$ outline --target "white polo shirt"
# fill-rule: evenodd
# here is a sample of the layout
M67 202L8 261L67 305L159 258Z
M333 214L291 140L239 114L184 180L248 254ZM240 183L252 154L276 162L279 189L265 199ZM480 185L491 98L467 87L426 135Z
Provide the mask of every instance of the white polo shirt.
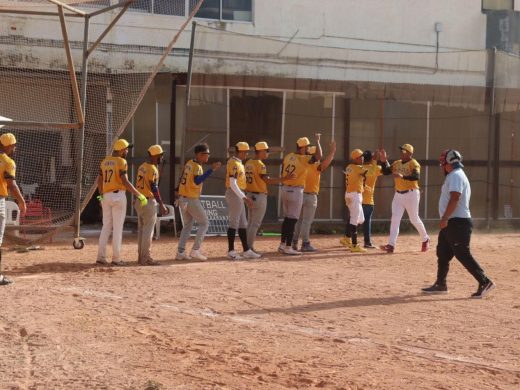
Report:
M450 198L450 192L457 192L461 194L456 208L449 218L471 218L469 206L471 194L471 189L469 181L465 173L461 168L457 168L448 174L445 178L445 180L441 189L441 193L439 201L439 214L442 219L448 205Z

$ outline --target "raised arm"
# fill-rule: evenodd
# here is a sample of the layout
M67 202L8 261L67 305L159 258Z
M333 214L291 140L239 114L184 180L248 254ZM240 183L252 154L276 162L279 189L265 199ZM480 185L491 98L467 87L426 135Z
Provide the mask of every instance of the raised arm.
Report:
M336 141L332 140L330 144L330 148L329 153L325 159L320 165L318 169L319 169L320 172L324 172L330 165L332 161L336 151Z

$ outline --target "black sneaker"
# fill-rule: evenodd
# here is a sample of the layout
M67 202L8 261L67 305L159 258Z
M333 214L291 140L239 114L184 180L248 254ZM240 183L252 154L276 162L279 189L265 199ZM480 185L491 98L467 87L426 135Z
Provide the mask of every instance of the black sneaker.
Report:
M303 244L302 242L301 250L299 251L304 252L316 252L317 250L317 249L313 247L310 243L311 242L304 242Z
M0 274L0 286L8 285L13 283L13 281Z
M376 249L377 247L371 243L365 243L364 246L364 248L369 249Z
M448 289L446 285L440 285L436 283L429 287L423 288L422 287L422 292L426 294L446 294L448 293Z
M471 295L471 298L477 299L481 299L485 297L489 292L495 288L496 288L496 285L490 280L488 280L488 282L484 284L480 284L476 292Z

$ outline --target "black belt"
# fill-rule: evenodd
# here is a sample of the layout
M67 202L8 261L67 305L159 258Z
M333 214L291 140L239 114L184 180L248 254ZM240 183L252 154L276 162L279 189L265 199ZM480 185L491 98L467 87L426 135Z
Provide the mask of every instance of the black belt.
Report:
M318 193L316 192L304 192L304 194L314 195L318 195Z
M249 193L257 195L260 194L265 194L263 192L259 192L247 191Z
M112 191L112 193L119 193L119 190L115 190L117 191Z
M400 191L396 190L397 193L401 194L405 194L409 192L413 192L415 190L413 189L409 189L411 190Z

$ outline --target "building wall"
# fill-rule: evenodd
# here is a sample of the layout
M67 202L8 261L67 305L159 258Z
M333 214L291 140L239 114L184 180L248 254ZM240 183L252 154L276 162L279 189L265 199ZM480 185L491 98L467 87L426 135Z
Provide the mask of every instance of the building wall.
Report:
M247 34L291 40L295 42L346 48L359 48L377 50L435 51L436 42L435 23L439 22L443 25L439 40L441 49L477 50L485 48L486 22L481 10L481 0L392 0L329 0L321 3L311 0L255 0L254 5L254 22L221 22L198 19L199 23ZM100 70L112 67L118 67L134 70L149 69L157 58L160 51L147 55L149 47L164 47L184 21L184 17L149 14L132 10L126 14L104 40L105 44L120 45L96 54L95 66ZM35 62L64 67L65 61L62 50L53 48L50 42L62 39L57 17L10 15L2 14L0 18L0 37L5 37L0 45L1 62L7 61L34 66ZM117 11L92 18L91 25L91 40L103 31ZM80 42L83 37L82 21L77 18L68 18L70 40ZM176 59L170 58L167 64L171 71L184 71L186 66L186 59L182 56ZM182 35L176 47L185 49L189 47L189 27ZM29 40L37 40L43 45L49 45L41 49L34 48L35 44ZM75 49L78 58L79 50Z

